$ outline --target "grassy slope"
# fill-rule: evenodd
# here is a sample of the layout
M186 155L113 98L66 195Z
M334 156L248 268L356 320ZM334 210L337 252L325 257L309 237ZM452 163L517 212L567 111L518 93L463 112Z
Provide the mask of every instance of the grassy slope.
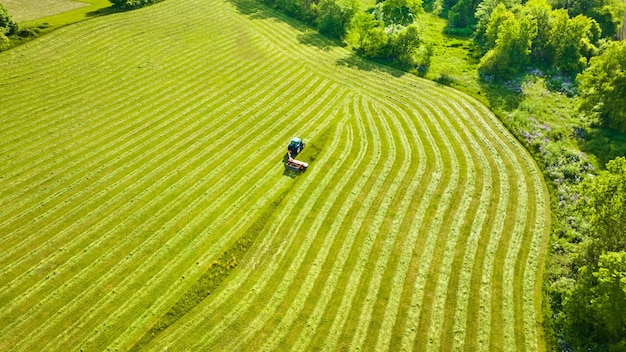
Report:
M80 1L62 0L52 0L36 1L36 2L25 0L2 0L0 3L4 5L12 16L15 21L20 22L42 18L76 9L85 6L89 6L89 3Z
M456 91L360 61L296 24L254 4L172 0L145 9L80 23L0 55L0 86L5 88L1 145L0 245L11 250L1 253L0 349L130 348L184 294L215 260L282 194L286 195L234 274L196 309L151 341L152 347L256 349L354 348L440 350L541 349L538 266L549 226L547 193L532 159L483 106ZM314 160L308 173L294 179L282 175L281 158L286 140L297 133L310 143L301 158Z

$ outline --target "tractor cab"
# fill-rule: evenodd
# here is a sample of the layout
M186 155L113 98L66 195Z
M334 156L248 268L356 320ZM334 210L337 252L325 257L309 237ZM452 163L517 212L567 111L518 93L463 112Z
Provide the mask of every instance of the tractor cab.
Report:
M293 138L292 138L289 145L288 146L288 150L292 156L290 157L294 157L301 152L305 145L305 143L299 138L295 137Z

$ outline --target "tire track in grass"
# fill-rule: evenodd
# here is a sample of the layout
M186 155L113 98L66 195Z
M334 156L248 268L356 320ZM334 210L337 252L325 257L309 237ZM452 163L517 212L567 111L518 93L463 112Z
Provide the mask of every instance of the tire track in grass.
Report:
M349 168L346 174L341 180L345 180L342 184L341 188L345 187L345 183L351 178L351 175L355 175L354 178L357 175L360 167L354 167L354 166ZM309 243L309 246L313 238L309 239L311 235L306 235L308 236L304 239L304 243ZM362 161L362 155L355 159L354 163L361 163ZM258 281L266 284L269 279L269 277L265 278L263 278ZM314 222L314 226L321 226L322 223L318 221ZM359 148L360 153L362 153L366 149L364 148ZM253 290L257 292L261 291L260 287ZM265 272L265 274L270 275L274 274L271 272ZM302 216L306 216L306 213L301 212ZM282 221L280 226L287 226L289 225L284 225ZM298 229L295 229L294 232L298 232ZM236 307L239 308L241 307L241 304ZM329 204L333 204L330 202L326 203ZM300 250L299 253L302 253L302 250ZM312 232L307 232L307 234L311 233ZM300 221L299 221L295 223L300 223ZM338 221L333 222L336 224L337 222ZM304 246L300 246L301 249ZM344 217L340 217L339 219L343 218ZM283 259L279 260L282 262ZM337 193L332 193L335 194L339 194ZM347 204L349 203L345 203L343 204ZM242 308L241 311L243 310Z
M421 263L418 275L418 289L413 291L412 306L420 306L419 317L417 324L417 332L412 343L418 349L430 349L435 338L428 336L430 321L432 316L434 293L437 287L431 287L437 283L439 273L436 268L440 266L443 259L435 248L444 248L453 230L452 226L457 226L455 220L445 221L443 219L454 219L457 211L458 197L464 198L465 186L457 187L455 186L463 183L461 172L466 172L466 165L460 161L460 155L456 154L451 142L456 140L454 130L450 128L449 123L444 119L438 120L438 124L436 126L440 136L439 140L447 152L447 158L444 169L449 168L452 172L445 189L442 193L435 195L439 204L429 229L428 233L439 233L432 240L432 250L427 251L428 255ZM436 116L445 116L439 108L429 104L428 109ZM409 348L410 345L403 345L403 348ZM410 343L406 339L403 343Z
M526 265L523 272L524 280L523 288L524 292L523 298L524 324L526 346L529 346L530 341L536 342L535 343L536 348L528 348L532 351L538 351L546 349L543 338L542 324L543 320L542 309L542 283L544 258L539 255L546 252L547 241L548 235L545 230L550 228L549 201L547 198L548 193L545 184L537 184L537 181L542 179L539 171L536 165L533 164L528 166L534 171L533 185L538 194L544 195L538 198L536 202L538 206L536 214L536 221L530 233L533 235L526 259Z
M437 182L432 182L428 171L432 171L428 165L430 158L426 157L431 149L425 149L426 142L422 141L420 135L428 134L425 138L433 149L435 144L432 134L415 123L421 109L417 107L409 112L403 111L407 124L411 127L411 133L413 140L422 142L414 144L418 151L417 155L419 162L418 170L406 193L401 205L405 209L403 218L394 221L392 229L408 228L415 218L423 218L424 212L430 201L431 197L421 197L419 202L414 200L414 194L429 195L433 194L437 186ZM399 254L398 263L394 271L392 280L393 284L388 296L389 300L385 308L381 326L377 334L375 350L381 351L388 349L392 336L392 330L397 321L399 310L401 304L400 297L404 284L411 256L414 252L413 245L417 242L418 231L408 230L406 240L398 249ZM423 209L421 217L419 209ZM426 162L421 159L429 159ZM415 118L411 122L411 117Z
M426 119L436 139L440 143L436 144L441 155L436 161L437 165L434 173L440 181L435 191L431 196L433 201L440 201L438 205L432 203L428 204L430 211L426 210L425 216L426 220L420 224L415 224L411 226L413 231L425 232L426 239L423 248L411 268L415 268L415 282L409 287L413 287L404 329L401 340L401 348L405 350L413 348L418 331L418 319L421 315L421 303L423 299L427 274L426 269L429 271L437 240L437 233L443 224L443 217L449 205L450 199L446 196L442 201L442 197L451 194L458 180L458 166L448 139L433 111L426 107ZM444 165L451 165L448 169L454 171L450 173L443 172L447 169ZM422 218L415 218L416 222ZM412 228L417 225L418 229Z
M162 96L166 96L166 94L159 94ZM167 93L167 91L164 92Z
M319 184L326 185L333 176L348 159L342 156L343 143L331 144L330 150L324 154L329 156L320 158L318 166L314 169L315 175L307 174L307 178L313 178L312 182L305 185L300 184L301 188L313 188L310 193L304 190L293 193L298 194L302 193L309 194L308 198L296 197L290 198L283 209L301 208L295 202L306 202L298 216L292 223L299 224L304 223L303 219L309 215L314 203L319 202L318 197L331 196L336 199L338 192L324 192L325 187L318 187ZM272 261L273 264L261 273L259 279L254 281L255 283L251 290L247 290L242 298L243 302L249 301L261 292L262 285L266 284L273 272L272 267L279 265L291 244L297 236L289 236L287 242L283 241L279 242L281 247L286 249L277 251ZM229 289L222 291L210 305L222 305L233 300L236 295L234 291L239 289L243 282L251 282L250 275L254 272L258 262L253 260L247 270L243 270L234 278L236 282L232 283ZM269 231L269 235L259 247L261 252L266 252L276 236L280 234L279 229L285 226L290 218L283 216L278 218ZM200 346L208 346L207 338L221 334L223 330L219 330L211 334L205 335L200 342ZM329 172L324 172L321 167L328 164L335 156L340 164L335 163ZM321 226L325 217L318 216L311 225L313 229ZM348 128L346 141L349 145L353 138L351 130ZM339 124L337 134L342 136L343 124ZM347 177L351 173L355 173L356 167L349 167ZM235 317L231 312L230 316L224 313L225 319L234 319ZM335 201L325 201L324 205L330 206ZM328 213L328 208L320 210L320 214ZM319 177L323 178L319 183L314 181ZM243 303L239 303L235 307L240 308ZM337 185L336 188L342 188L345 186ZM292 231L297 234L298 229ZM346 183L349 178L344 178ZM196 319L191 322L197 323Z
M117 163L120 165L124 165L124 160L121 160ZM152 141L149 140L144 142L144 145L146 145ZM19 250L19 247L13 247L16 249L12 252L15 252ZM155 135L161 132L156 131L155 132L153 135ZM95 173L92 173L91 176L95 176ZM167 127L165 126L162 128L164 129ZM95 162L94 160L94 163L97 162L97 158ZM137 149L140 147L136 147ZM96 172L100 170L95 171ZM112 151L111 153L113 153Z
M193 128L188 128L191 129ZM136 171L139 172L141 171ZM201 130L200 131L201 133ZM132 178L131 177L131 179L132 179ZM121 193L120 192L120 194L121 194Z
M517 185L518 200L515 215L516 213L515 221L504 258L503 277L503 296L502 318L504 345L504 349L516 349L515 337L518 326L517 321L517 315L514 308L515 288L514 282L515 278L515 264L520 248L523 237L523 231L525 226L528 202L525 175L519 165L519 163L515 163L518 174ZM495 335L494 330L490 334Z
M150 102L155 100L159 97L163 97L167 95L171 95L172 91L178 86L171 86L167 89L161 89L156 95L144 93L150 88L153 92L157 89L152 87L160 85L158 81L153 81L151 85L146 85L133 90L135 96L142 96L146 98L141 102L141 107L148 106ZM91 127L91 131L97 134L102 134L101 125L108 125L109 132L120 127L111 124L109 119L100 119L99 124ZM66 120L61 125L70 125L77 115L89 115L86 107L81 110L77 110L74 108L71 114L66 114ZM42 144L33 143L32 139L32 135L39 135L43 132L28 129L29 138L26 142L32 147L31 149L36 151L41 150ZM32 159L40 162L31 168L39 169L43 165L48 164L53 158L41 160L41 155L34 154ZM105 95L106 92L111 90L110 86L102 84L100 87L100 92L85 88L95 95ZM80 138L74 142L80 146L84 140L88 140L94 136L83 133ZM118 109L126 109L122 114L126 114L137 108L133 105L121 105ZM114 92L115 101L119 101L125 94L122 92ZM234 66L227 72L223 72L224 68L216 73L223 74L230 74L238 68ZM20 149L22 155L27 154L30 150L24 150L23 146L18 144L16 148ZM69 135L59 141L74 141L73 135ZM16 168L15 164L12 165L15 173L24 171ZM49 126L45 126L41 130L46 132L50 130ZM28 159L20 161L23 165ZM48 140L46 139L41 142L45 144ZM60 121L53 120L56 125ZM179 61L183 61L184 58L180 58ZM227 56L223 56L225 61ZM68 144L66 143L58 143L61 144ZM112 83L116 83L114 80ZM80 94L84 94L82 91Z
M326 94L326 93L325 92L325 94ZM323 114L323 111L322 112Z
M496 184L494 186L492 170L496 168L493 157L487 157L488 147L480 136L482 132L477 125L468 120L470 116L478 116L474 113L465 115L463 108L459 107L455 100L456 115L465 120L464 126L470 126L472 130L464 131L471 147L479 160L480 166L476 167L477 177L477 189L482 184L480 192L480 198L472 208L476 209L465 243L467 248L462 249L455 256L455 261L459 262L459 268L455 276L450 279L448 285L452 285L454 293L448 299L454 301L449 305L454 308L454 312L446 311L443 328L442 339L450 342L442 346L444 351L459 350L465 350L466 343L465 338L466 334L465 325L468 315L471 276L473 263L475 262L481 235L485 233L485 228L489 227L487 216L489 205L497 200Z
M441 350L441 340L446 309L446 304L448 296L453 294L448 291L448 284L453 278L452 265L455 260L456 248L459 244L459 237L464 237L464 227L469 219L473 218L475 214L470 207L473 196L475 196L476 188L475 167L473 167L473 155L475 151L470 152L466 146L471 143L462 136L463 132L452 117L458 114L457 110L443 101L440 108L431 106L437 115L447 117L448 126L447 130L452 134L453 139L460 150L455 154L464 156L459 163L460 177L459 190L463 193L452 199L456 206L448 218L452 219L445 244L438 248L443 248L443 254L434 268L440 267L439 272L435 274L437 278L430 281L435 283L433 300L430 305L432 312L430 318L428 335L428 350ZM424 291L429 291L428 284Z
M329 278L323 281L323 291L315 304L303 330L299 331L297 335L287 339L287 341L296 340L291 349L295 351L310 349L310 344L313 337L317 331L322 330L320 324L322 317L328 306L334 288L337 284L336 277L334 282L328 283L331 279L329 274ZM419 171L412 170L411 173L406 172L406 177L409 178L417 173L418 176L414 176L410 185L406 186L408 190L404 194L401 204L401 210L398 211L399 214L405 214L407 209L407 201L411 199L413 192L410 187L415 187L419 183L415 181L422 178L425 168L425 163L419 162L421 158L417 157L416 159L419 163ZM402 116L402 128L408 128L408 119L406 115L397 111L398 115ZM418 155L424 156L423 148L420 143L416 143L414 147L418 149ZM399 221L395 220L392 232L399 233ZM415 130L411 130L411 136L417 141L419 138ZM410 162L412 154L411 153L408 160L403 161L408 165L412 166ZM405 139L404 145L414 145ZM292 332L298 329L291 329Z
M372 137L367 147L376 150L371 160L366 171L353 189L361 191L358 195L353 192L349 195L350 203L357 202L359 208L346 209L351 220L342 224L337 224L336 231L344 236L339 252L335 257L333 267L325 286L334 293L348 285L357 285L360 274L353 271L346 271L346 267L358 259L359 254L367 253L374 239L365 232L363 225L373 203L387 176L372 180L375 170L381 169L385 170L395 159L382 155L382 141L376 125L373 122L367 135ZM342 306L337 308L337 312L329 332L339 334L348 312ZM374 117L372 111L371 102L369 98L362 103L363 115L355 111L355 115L367 118L363 121L357 117L356 120L363 124L367 121L371 121ZM329 349L333 343L326 340L323 345ZM366 235L363 245L359 246L362 241L355 240ZM346 280L346 275L351 276L353 280ZM385 161L380 167L381 159ZM347 299L347 295L343 295L343 299ZM327 338L333 338L328 334Z
M299 329L293 326L296 320L301 321L302 310L304 305L304 301L311 299L310 295L316 282L319 277L325 262L328 260L328 254L330 250L330 246L322 246L326 250L316 256L311 267L291 304L287 309L285 316L275 328L274 333L267 339L265 344L260 348L263 350L275 350L288 333L294 329ZM393 136L390 128L385 121L389 115L389 111L383 111L380 107L375 115L381 122L381 126L383 130L382 136ZM389 162L398 163L393 152L389 157ZM391 169L391 165L386 165L383 170ZM392 142L388 147L393 150L395 147ZM284 343L282 347L286 347Z
M372 274L367 290L358 292L366 292L363 303L351 343L351 349L362 349L370 327L372 325L372 321L374 306L380 293L380 286L385 269L389 261L394 244L398 241L399 232L389 231L387 239L377 242L382 243L382 248L373 247L369 252L380 253L373 268L369 268ZM390 186L392 188L382 192L389 197L389 203L380 202L373 223L368 231L384 234L383 224L385 220L389 221L393 221L394 217L386 214L390 211L392 200L390 194L395 198L399 196L398 189L402 179L407 175L409 167L410 153L410 149L405 147L410 145L405 133L399 133L400 142L388 147L392 150L403 147L409 150L405 154L405 159L401 161L401 167L393 168L399 170ZM390 119L398 115L397 109L395 115L388 112L386 116ZM401 123L396 119L394 119L387 124L396 125ZM387 133L393 137L394 133L387 127ZM395 153L391 152L390 156L395 158ZM368 284L365 280L361 285ZM402 212L400 216L405 216ZM376 320L376 324L381 324ZM389 219L385 219L388 215Z
M525 200L527 204L532 205L528 212L532 213L527 217L525 212L524 214L526 221L529 224L534 221L533 219L536 213L533 211L539 207L540 212L545 214L545 204L540 207L535 200L535 194L539 194L543 193L544 198L546 195L545 190L541 186L537 188L536 183L537 177L539 176L536 170L536 166L525 150L517 142L513 141L513 146L519 152L513 155L518 159L518 165L522 165L525 170L532 170L533 172L525 172L526 181L525 185L529 183L528 179L529 175L535 175L532 182L534 186L532 191L528 192L529 191L524 192L524 195L530 195L530 199ZM523 313L518 311L515 312L515 332L516 336L520 336L522 329L525 324L525 320L529 312ZM521 249L516 251L518 257L524 256L524 248L523 244L527 242L524 237L519 239ZM538 236L533 236L529 226L523 226L526 230L523 232L533 237L533 239ZM535 349L541 344L535 339L531 339L538 343L531 346L528 346L528 343L523 344L533 349ZM514 292L512 293L513 299L521 299L521 297L514 295L518 288L513 287ZM516 339L518 346L520 345L520 338ZM523 161L519 159L524 155L526 155ZM511 135L506 135L508 139L512 139ZM512 278L518 282L522 279ZM535 314L531 308L530 314ZM520 274L513 274L518 278ZM532 317L532 321L539 321ZM486 110L483 106L478 108ZM539 234L542 231L538 231ZM516 259L517 262L520 259ZM541 292L539 290L535 292Z
M313 199L317 203L321 203L317 199L325 193L329 193L336 196L339 192L321 192L324 188L314 186L318 184L328 184L328 180L332 179L334 174L338 173L339 167L336 163L331 167L329 172L324 174L324 180L318 182L312 181L308 187L315 187L311 192L306 191L302 194L310 194L310 197L304 198L300 198L300 201L304 201L305 198L308 204L313 204ZM323 207L317 214L316 218L311 224L309 232L315 232L314 229L318 229L323 224L325 217L321 215L326 215L329 213L331 205L335 204L335 201L327 201L322 203ZM299 212L298 219L293 223L300 223L304 221L297 220L305 216L308 217L312 210L311 206L306 206L302 207L294 205L293 206L287 205L286 209L290 208L303 209ZM342 154L333 155L333 150L328 155L338 160L346 160L347 158L343 157ZM349 145L352 138L351 130L347 130L349 136L345 139ZM350 173L354 173L355 167L349 167L347 176ZM341 130L334 134L337 135L342 135ZM319 163L324 163L326 160L319 160ZM335 186L339 189L343 188L345 186ZM282 217L281 221L285 221L286 217ZM347 182L348 178L344 177L343 179ZM259 282L265 281L265 279L260 279ZM338 126L343 128L343 123ZM339 148L337 150L347 149L345 148ZM307 175L307 179L312 176ZM258 292L258 289L253 289L257 292ZM270 231L270 233L274 233L274 231ZM266 246L264 250L268 250ZM216 300L220 302L224 300ZM325 237L330 239L330 236Z
M262 317L268 317L275 313L281 303L284 302L285 296L280 296L275 294L270 301L263 312L257 315L258 318L254 319L252 323L247 325L251 328L256 328L263 324L257 320ZM366 187L371 170L379 163L380 153L373 152L369 153L365 152L365 157L369 154L374 154L373 161L368 162L365 169L360 174L359 182ZM295 269L287 273L282 279L281 283L277 289L278 293L283 292L286 296L288 294L297 273L297 269ZM301 268L311 245L310 242L308 245L300 247L298 254L290 266L292 268ZM367 107L369 102L364 101L360 103L365 112L369 111ZM364 131L359 134L362 138L372 135ZM363 149L368 150L371 148L369 144L365 144ZM237 349L237 345L226 347L230 349ZM369 131L374 131L375 127L370 127ZM367 126L361 122L363 126L362 128L367 128ZM360 193L366 192L363 188ZM371 139L376 140L376 136Z
M484 182L482 169L487 168L488 180L492 180L489 164L483 149L478 145L475 137L481 132L475 130L471 132L466 130L467 127L474 129L477 127L472 120L467 119L471 116L479 116L474 113L468 114L467 110L458 105L454 98L447 96L439 98L447 102L455 115L466 120L463 128L457 124L456 129L465 135L465 144L472 146L473 155L480 160L480 167L474 168L478 186L475 191L480 193L480 201L473 200L474 206L465 206L474 210L464 218L466 218L464 242L470 241L469 252L467 252L465 246L457 247L454 251L454 262L449 270L453 270L444 277L449 277L447 285L453 287L446 292L454 292L445 298L445 303L441 294L435 294L436 300L441 307L444 303L446 307L443 315L434 315L438 319L431 323L431 335L438 331L442 331L440 335L441 340L450 342L441 346L445 350L450 350L455 346L463 345L465 337L464 324L467 314L467 304L469 277L472 268L467 266L472 262L467 260L468 255L474 258L479 234L484 225L488 198L484 196L486 187L491 182ZM457 299L462 293L465 295L463 300ZM465 279L459 282L459 278L463 275ZM467 264L461 264L462 260ZM459 319L460 314L464 317ZM466 156L469 151L465 151Z

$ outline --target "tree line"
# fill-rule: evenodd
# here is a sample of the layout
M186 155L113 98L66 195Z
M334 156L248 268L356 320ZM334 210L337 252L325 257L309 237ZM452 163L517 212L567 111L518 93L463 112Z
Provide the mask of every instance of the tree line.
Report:
M358 0L260 0L269 6L316 27L320 32L332 38L344 41L358 54L364 57L383 61L408 70L427 67L432 54L432 49L424 42L421 32L416 24L416 16L423 11L422 0L392 0L380 1L372 8L362 11Z
M483 51L477 68L481 77L491 82L501 82L526 73L530 69L538 69L546 75L564 75L576 78L580 111L607 127L626 134L626 42L613 41L625 12L622 0L434 0L423 3L418 0L381 0L372 8L362 11L354 0L261 0L268 5L316 26L321 33L340 39L360 55L371 58L388 60L405 67L428 67L432 53L422 37L415 19L426 8L447 19L449 33L471 35ZM549 349L572 351L626 351L626 159L621 158L608 163L606 171L577 185L573 213L564 216L569 230L561 234L560 225L556 225L553 233L554 239L546 277L546 325ZM564 151L557 151L557 158L567 160L568 155L561 155Z

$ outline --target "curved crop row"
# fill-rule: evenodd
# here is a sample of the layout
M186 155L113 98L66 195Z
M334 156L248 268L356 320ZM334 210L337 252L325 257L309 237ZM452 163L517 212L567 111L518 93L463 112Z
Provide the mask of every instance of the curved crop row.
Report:
M241 350L494 350L542 350L539 322L541 257L549 224L547 193L532 159L485 107L457 91L364 62L294 22L251 1L167 1L136 11L111 15L66 28L0 55L0 87L4 88L0 133L0 350L131 349L234 242L262 216L271 216L243 258L231 258L232 272L219 288L193 309L148 341L148 349ZM300 157L312 163L308 172L293 178L282 172L286 141L297 134L308 143ZM279 195L285 195L270 215L265 212Z

